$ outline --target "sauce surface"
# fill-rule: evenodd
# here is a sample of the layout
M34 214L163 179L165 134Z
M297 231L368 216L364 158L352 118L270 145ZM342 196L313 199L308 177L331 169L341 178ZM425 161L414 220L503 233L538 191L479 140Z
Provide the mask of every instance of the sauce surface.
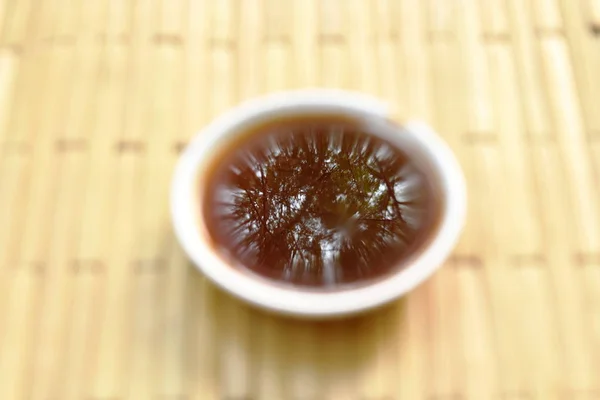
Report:
M222 257L236 267L244 268L271 280L298 286L328 288L374 280L397 268L426 242L435 228L440 212L428 178L401 149L363 130L354 123L333 118L314 118L306 117L272 122L255 129L218 157L208 175L203 213L213 244Z

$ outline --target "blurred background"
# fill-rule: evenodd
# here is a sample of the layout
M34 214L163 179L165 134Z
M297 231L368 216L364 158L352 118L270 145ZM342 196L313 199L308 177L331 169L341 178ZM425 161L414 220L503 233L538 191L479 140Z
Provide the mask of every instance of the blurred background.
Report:
M0 399L173 400L201 399L384 400L408 399L447 400L600 399L600 73L600 0L0 0ZM215 290L188 262L173 237L167 206L169 181L176 158L190 137L217 114L245 99L268 92L309 86L348 88L374 94L391 103L397 118L425 119L444 136L459 157L469 182L470 206L467 227L454 255L434 277L398 303L362 317L336 322L301 322L263 314Z

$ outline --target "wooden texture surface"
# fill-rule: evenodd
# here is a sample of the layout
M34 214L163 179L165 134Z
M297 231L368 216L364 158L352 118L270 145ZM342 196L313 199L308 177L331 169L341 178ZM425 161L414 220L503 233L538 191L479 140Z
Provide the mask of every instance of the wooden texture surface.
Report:
M189 399L392 400L585 400L600 399L600 0L0 0L0 400L185 400ZM464 166L471 196L467 227L453 257L436 276L398 303L366 316L342 322L300 322L270 316L249 308L215 289L189 265L174 239L167 210L168 184L178 153L192 134L217 114L240 101L267 92L309 86L340 87L372 93L390 102L400 115L429 121L451 144Z

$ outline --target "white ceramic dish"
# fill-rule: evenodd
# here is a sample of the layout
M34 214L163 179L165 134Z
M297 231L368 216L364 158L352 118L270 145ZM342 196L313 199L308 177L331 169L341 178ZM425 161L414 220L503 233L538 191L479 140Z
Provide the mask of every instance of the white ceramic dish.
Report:
M224 113L201 131L184 151L176 167L171 190L171 210L176 235L193 264L216 284L237 297L264 309L296 316L320 318L342 316L362 312L387 303L405 294L429 277L445 260L454 246L462 229L466 212L466 193L464 177L458 163L448 146L426 124L410 123L399 126L388 123L386 106L372 97L356 93L331 90L303 90L275 94L249 101ZM399 143L426 166L435 177L444 198L442 215L438 230L427 246L405 267L367 286L325 292L298 290L271 284L263 278L243 272L227 264L209 245L207 233L200 214L202 195L201 178L212 155L218 148L241 132L266 120L288 115L319 114L346 115L367 125L377 124L376 130L389 140Z

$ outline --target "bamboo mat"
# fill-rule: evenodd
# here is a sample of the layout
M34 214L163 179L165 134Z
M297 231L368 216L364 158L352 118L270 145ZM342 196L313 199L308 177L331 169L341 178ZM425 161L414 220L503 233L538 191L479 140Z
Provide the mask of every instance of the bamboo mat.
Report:
M163 400L211 399L488 400L600 399L600 0L0 0L0 399ZM392 103L399 115L427 120L449 141L465 168L470 194L469 222L453 257L431 280L394 305L365 316L341 322L300 322L263 314L216 290L187 262L171 231L167 202L169 180L179 152L192 135L217 114L240 101L266 92L310 86L339 87L372 93Z

